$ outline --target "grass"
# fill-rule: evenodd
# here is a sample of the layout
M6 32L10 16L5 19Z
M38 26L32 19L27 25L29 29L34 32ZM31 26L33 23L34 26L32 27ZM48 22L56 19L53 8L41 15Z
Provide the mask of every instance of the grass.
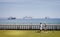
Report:
M44 31L46 32L43 31L39 33L37 31L39 30L0 30L0 37L60 37L60 31Z

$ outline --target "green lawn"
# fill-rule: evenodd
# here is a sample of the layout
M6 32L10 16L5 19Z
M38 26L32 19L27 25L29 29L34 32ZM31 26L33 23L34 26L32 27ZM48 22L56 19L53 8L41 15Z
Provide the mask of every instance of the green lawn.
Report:
M37 31L39 30L0 30L0 37L60 37L60 31L44 31L46 32L43 31L39 33Z

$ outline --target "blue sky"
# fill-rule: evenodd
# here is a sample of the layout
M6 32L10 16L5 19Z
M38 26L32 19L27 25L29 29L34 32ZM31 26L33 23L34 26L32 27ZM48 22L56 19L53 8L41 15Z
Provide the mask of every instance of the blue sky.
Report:
M23 18L25 16L30 16L34 18L43 18L47 16L47 17L56 18L60 18L60 0L0 0L0 17L9 17L13 16L11 17Z

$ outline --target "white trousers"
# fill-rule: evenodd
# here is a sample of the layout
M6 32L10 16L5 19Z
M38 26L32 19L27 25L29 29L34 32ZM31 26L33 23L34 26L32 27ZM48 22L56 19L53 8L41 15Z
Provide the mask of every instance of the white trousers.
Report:
M40 27L40 30L42 30L42 27Z

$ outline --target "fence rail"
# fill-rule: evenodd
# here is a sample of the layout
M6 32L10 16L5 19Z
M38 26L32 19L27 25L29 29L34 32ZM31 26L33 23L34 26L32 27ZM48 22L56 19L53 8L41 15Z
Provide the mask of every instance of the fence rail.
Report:
M0 29L40 29L40 25L0 25ZM54 29L60 30L60 25L48 25L47 24L46 29L51 29L51 30ZM45 29L44 27L43 25L43 29Z

